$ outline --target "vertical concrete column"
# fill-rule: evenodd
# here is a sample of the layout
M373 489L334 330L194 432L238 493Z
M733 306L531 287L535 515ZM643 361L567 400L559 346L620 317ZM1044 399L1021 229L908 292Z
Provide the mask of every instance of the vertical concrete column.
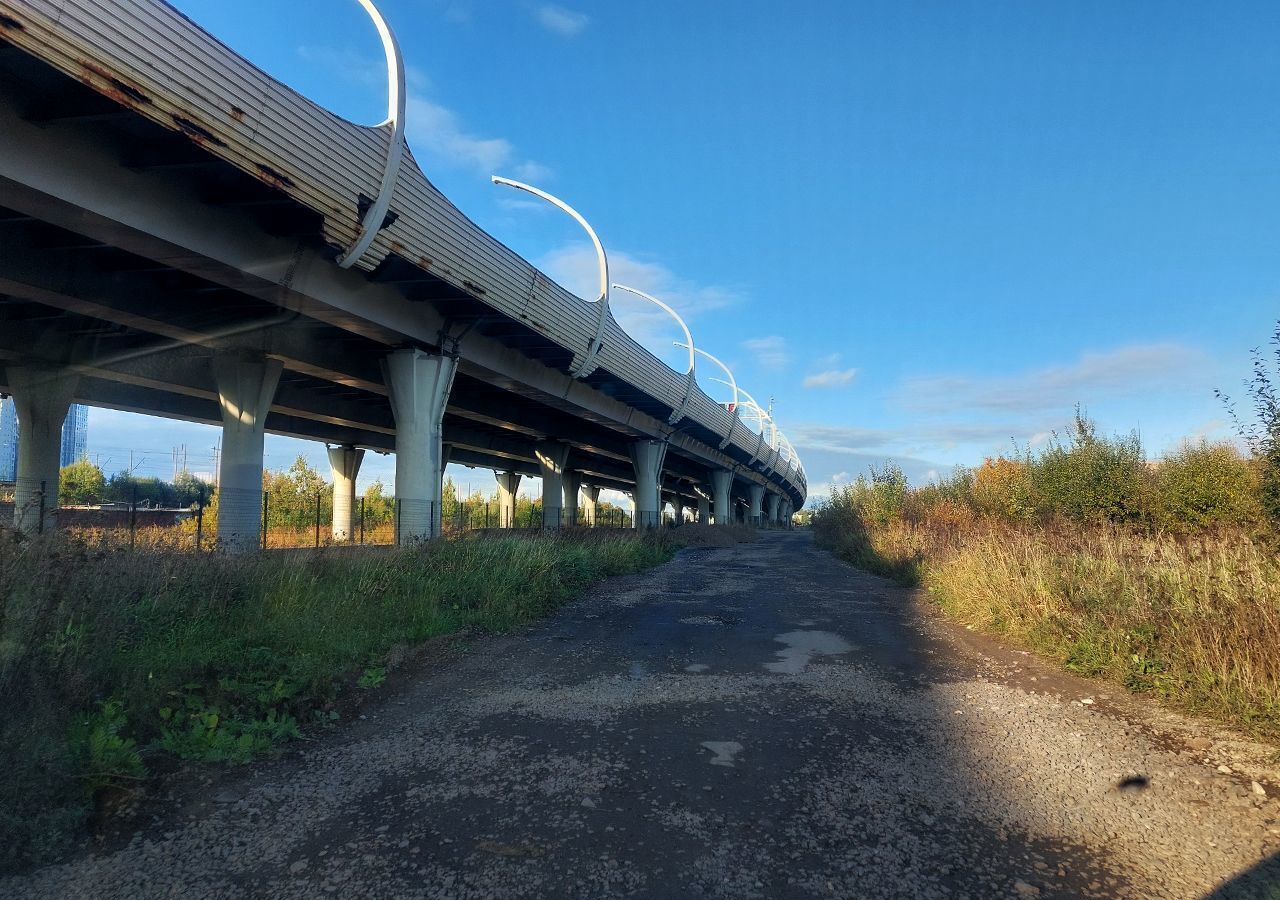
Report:
M790 528L791 524L792 508L791 500L784 500L781 505L782 523L784 528Z
M563 519L564 497L564 473L570 448L568 444L554 441L546 441L536 444L535 453L539 464L543 498L542 505L544 527L553 529L561 526Z
M260 546L262 533L262 481L265 420L282 370L281 361L254 355L228 354L215 355L212 364L223 421L223 431L218 493L217 533L220 544L230 552L249 552Z
M676 526L684 524L684 498L678 493L674 493L672 499L673 510Z
M758 527L762 524L762 504L765 492L765 486L760 484L752 483L748 485L749 497L749 520L751 525Z
M631 453L634 466L636 485L634 496L634 523L636 528L647 528L656 527L661 524L661 507L660 490L661 474L668 446L665 442L646 440L632 442Z
M383 365L396 427L395 447L396 543L401 544L430 538L440 533L441 513L441 487L444 465L442 439L442 420L457 368L456 358L426 353L417 349L392 351L384 360Z
M701 494L698 494L697 501L697 522L702 525L706 525L710 523L710 500Z
M582 516L583 524L593 527L597 524L599 497L601 487L592 485L583 485L582 490L583 501L582 506Z
M35 365L13 365L7 368L18 422L18 448L16 476L14 527L28 535L54 528L59 502L61 437L63 424L78 385L78 375L58 367Z
M563 510L563 524L567 527L573 527L581 524L579 513L579 494L582 478L581 473L566 470L562 476L564 505Z
M516 499L522 475L514 472L494 472L498 487L498 500L499 504L498 519L498 528L513 528L515 524Z
M712 491L713 511L715 524L720 525L731 524L731 492L733 480L733 473L726 470L715 470L711 472L712 480Z
M326 448L331 467L333 485L332 516L332 537L335 542L343 542L351 540L355 533L354 511L356 506L356 479L365 451L348 444Z
M766 523L775 528L779 521L780 496L771 492L765 497L764 516Z

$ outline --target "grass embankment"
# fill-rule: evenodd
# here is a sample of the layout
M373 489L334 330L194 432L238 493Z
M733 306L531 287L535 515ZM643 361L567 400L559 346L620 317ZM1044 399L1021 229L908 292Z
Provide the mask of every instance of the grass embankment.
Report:
M642 570L670 559L677 545L667 534L575 533L568 535L471 536L409 548L348 548L297 554L277 553L242 557L168 552L104 553L60 534L26 541L0 530L0 758L7 771L0 783L0 869L48 860L67 844L86 820L101 789L141 784L154 764L164 758L242 763L334 720L333 701L343 688L377 686L390 660L418 641L467 629L501 632L544 614L600 578Z
M819 541L859 567L925 588L933 601L960 622L1006 637L1074 671L1156 696L1189 711L1211 715L1272 739L1280 736L1280 544L1259 500L1258 460L1245 458L1222 446L1190 446L1155 466L1147 466L1129 440L1107 442L1083 427L1069 443L1053 446L1038 457L991 461L974 472L961 472L945 483L910 490L899 472L886 472L842 490L814 518Z

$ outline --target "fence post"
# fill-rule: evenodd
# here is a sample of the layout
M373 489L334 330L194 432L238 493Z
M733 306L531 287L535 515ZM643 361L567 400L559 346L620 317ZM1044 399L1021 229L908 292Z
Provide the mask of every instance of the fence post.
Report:
M135 550L136 530L137 489L136 481L131 483L131 498L130 521L130 550Z
M361 496L359 504L359 516L360 520L359 543L363 546L365 533L365 498Z
M321 493L318 491L316 495L315 510L315 547L319 549L320 543L320 531L321 509Z
M269 492L263 491L262 514L262 549L267 549L268 545L268 524L269 502Z
M197 502L197 531L196 535L195 548L197 552L201 550L202 536L204 499L203 496L203 486L199 490Z

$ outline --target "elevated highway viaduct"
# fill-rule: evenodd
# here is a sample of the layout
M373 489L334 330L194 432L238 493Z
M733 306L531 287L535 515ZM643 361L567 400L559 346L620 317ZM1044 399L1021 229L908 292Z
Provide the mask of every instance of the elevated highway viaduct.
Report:
M605 303L585 304L470 222L437 192L407 153L392 186L385 179L393 129L356 126L328 113L262 73L162 2L100 3L95 0L0 0L0 391L13 396L21 421L16 526L31 532L52 524L61 422L71 401L222 426L219 540L232 549L259 544L263 434L269 432L325 442L334 470L336 536L349 535L356 474L365 451L394 452L399 541L427 538L439 532L441 475L446 462L494 469L508 509L521 475L540 476L547 523L590 521L600 487L633 493L638 526L658 523L664 498L716 522L786 520L806 499L804 469L783 435L759 416L755 424L703 392L692 373L675 373L619 329ZM387 198L381 222L362 224L375 198Z

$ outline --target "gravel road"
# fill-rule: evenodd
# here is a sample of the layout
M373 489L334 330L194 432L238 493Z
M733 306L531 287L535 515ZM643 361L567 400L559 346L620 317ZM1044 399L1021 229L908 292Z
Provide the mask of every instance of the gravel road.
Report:
M128 844L0 883L5 897L655 897L1280 897L1280 786L1274 750L1049 670L1031 658L947 624L903 589L839 563L796 532L766 534L755 544L687 551L659 570L602 584L592 595L524 634L481 641L460 657L383 688L364 714L286 758L229 774L201 792L186 791Z

